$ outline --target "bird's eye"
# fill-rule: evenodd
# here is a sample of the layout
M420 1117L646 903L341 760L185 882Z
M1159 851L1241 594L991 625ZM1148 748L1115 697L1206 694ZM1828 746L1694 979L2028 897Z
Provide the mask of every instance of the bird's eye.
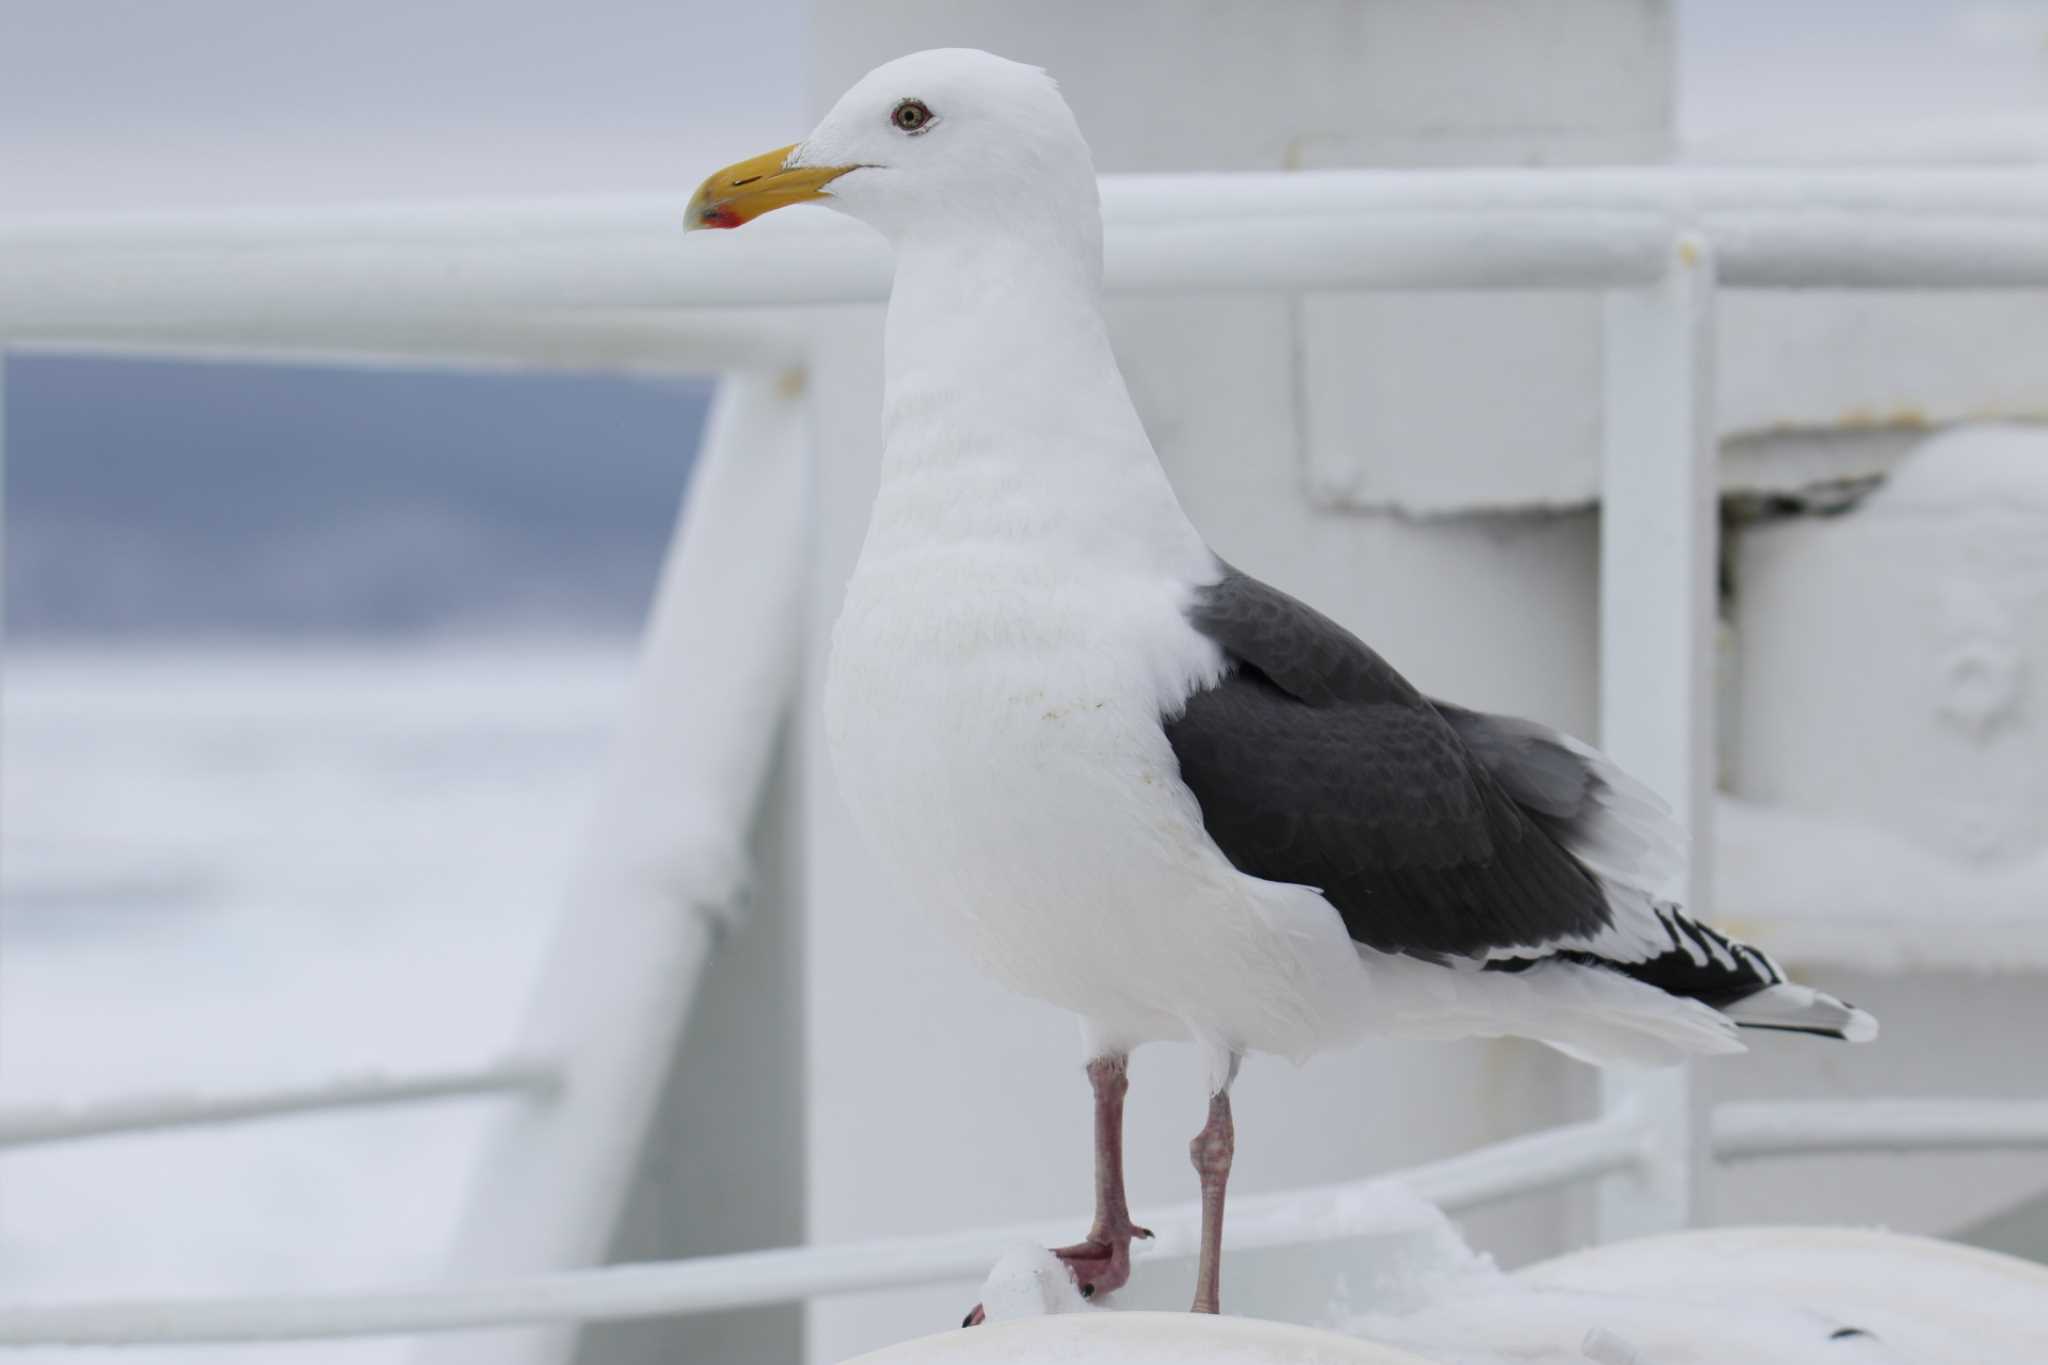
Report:
M926 131L936 120L929 107L920 100L906 99L896 105L891 116L891 122L899 130L912 135Z

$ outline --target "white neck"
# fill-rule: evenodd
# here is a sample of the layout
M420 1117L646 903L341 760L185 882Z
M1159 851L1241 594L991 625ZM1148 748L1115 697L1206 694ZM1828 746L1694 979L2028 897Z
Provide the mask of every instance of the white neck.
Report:
M887 324L882 485L874 528L881 533L895 516L913 519L921 536L1027 539L1098 562L1138 563L1200 575L1209 558L1165 478L1117 367L1100 304L1099 227L1087 242L1036 242L1021 233L994 237L957 234L900 240Z

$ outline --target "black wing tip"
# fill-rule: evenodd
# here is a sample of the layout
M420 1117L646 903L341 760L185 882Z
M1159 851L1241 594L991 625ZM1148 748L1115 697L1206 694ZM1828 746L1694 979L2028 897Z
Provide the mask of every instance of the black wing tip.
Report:
M1772 1032L1803 1035L1845 1042L1861 1041L1845 1029L1819 1026L1753 1022L1736 1019L1738 1028L1763 1032Z

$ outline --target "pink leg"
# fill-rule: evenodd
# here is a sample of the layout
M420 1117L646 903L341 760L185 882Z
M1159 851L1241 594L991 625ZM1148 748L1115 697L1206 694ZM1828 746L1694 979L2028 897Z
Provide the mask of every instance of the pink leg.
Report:
M1226 1186L1234 1152L1234 1126L1227 1088L1212 1096L1206 1125L1190 1144L1190 1158L1201 1180L1202 1223L1197 1285L1191 1312L1214 1314L1220 1312L1220 1257Z
M1128 1087L1126 1054L1117 1053L1094 1059L1086 1069L1095 1097L1094 1141L1095 1151L1095 1213L1085 1240L1053 1252L1067 1265L1085 1299L1112 1292L1127 1282L1130 1270L1129 1249L1133 1238L1151 1238L1152 1232L1132 1223L1126 1200L1123 1166L1123 1104ZM977 1326L984 1318L978 1304L963 1321L963 1326Z
M1125 1194L1122 1141L1124 1099L1128 1088L1126 1055L1114 1054L1091 1061L1087 1071L1095 1096L1095 1212L1091 1227L1084 1241L1055 1251L1073 1274L1084 1297L1111 1292L1127 1282L1129 1274L1129 1248L1133 1238L1150 1238L1153 1233L1132 1223Z

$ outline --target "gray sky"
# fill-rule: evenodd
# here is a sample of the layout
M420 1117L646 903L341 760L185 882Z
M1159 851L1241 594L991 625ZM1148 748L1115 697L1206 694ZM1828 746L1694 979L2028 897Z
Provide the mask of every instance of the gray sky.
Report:
M694 187L708 158L792 139L801 109L801 9L791 0L715 4L692 0L406 0L0 0L0 209L341 200L384 196L449 197Z
M704 167L802 132L802 0L431 0L0 0L0 211L254 202L312 202L395 196L432 198L687 188ZM1785 122L1854 124L1959 113L2048 112L2048 0L1682 0L1681 123L1688 135L1714 137Z

